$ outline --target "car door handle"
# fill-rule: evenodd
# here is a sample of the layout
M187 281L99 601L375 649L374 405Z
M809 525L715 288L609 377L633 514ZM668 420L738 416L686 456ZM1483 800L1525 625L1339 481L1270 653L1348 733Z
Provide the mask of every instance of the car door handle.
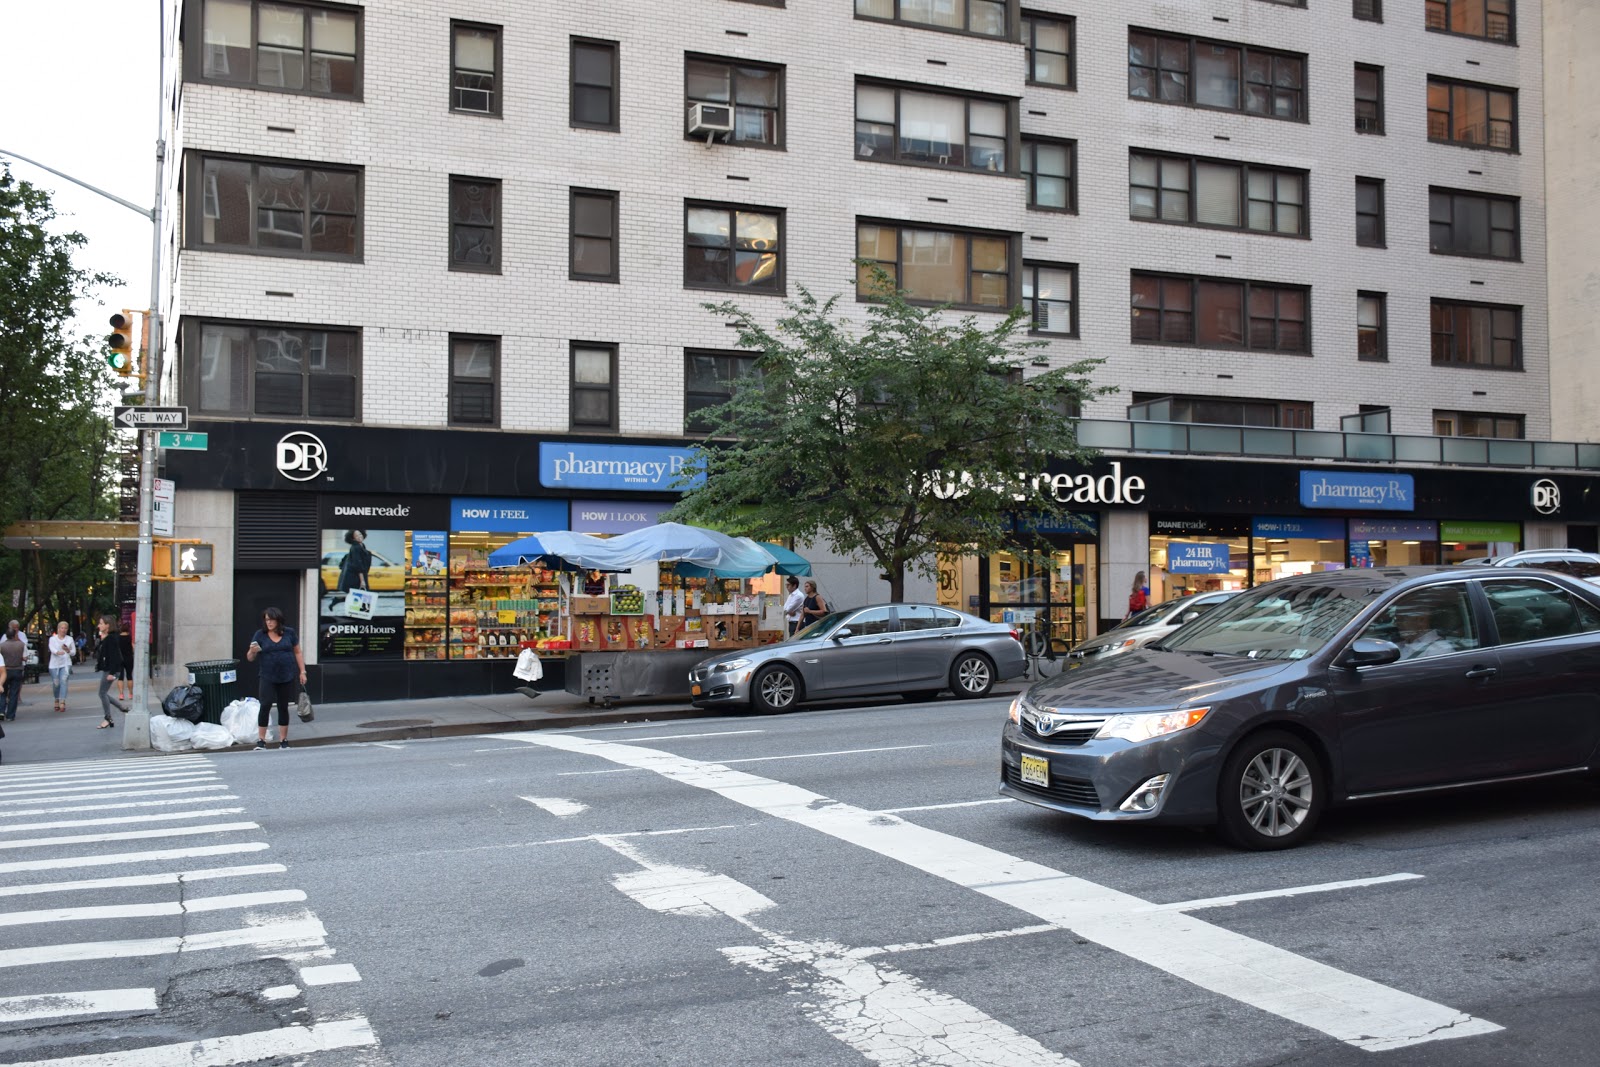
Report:
M881 643L879 644L887 643L891 643L891 638L885 637L878 639L876 643Z
M1498 673L1498 668L1491 666L1482 666L1471 669L1466 672L1465 677L1471 679L1488 678L1494 676Z

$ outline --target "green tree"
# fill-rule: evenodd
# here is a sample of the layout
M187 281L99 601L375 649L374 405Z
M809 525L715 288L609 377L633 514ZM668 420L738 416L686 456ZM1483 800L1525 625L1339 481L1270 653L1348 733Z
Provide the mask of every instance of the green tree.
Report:
M57 217L47 191L14 177L7 166L0 165L0 435L0 529L20 520L78 520L114 518L117 445L105 405L112 376L102 356L103 342L72 335L73 313L96 287L115 284L115 278L74 267L73 256L86 240L79 232L54 233ZM24 604L19 612L6 602L0 613L42 628L80 608L86 612L111 607L110 576L105 552L0 550L0 590L24 590Z
M731 301L704 306L737 326L740 346L759 353L752 373L735 382L730 401L691 413L691 419L707 431L691 474L707 475L670 512L674 520L730 529L768 540L794 537L876 565L889 583L891 600L902 600L906 572L933 575L940 555L955 552L991 553L1016 544L1018 519L1059 515L1064 507L1034 483L1053 460L1086 460L1071 416L1086 398L1112 390L1091 386L1088 375L1099 360L1086 360L1028 377L1023 370L1041 343L1017 336L1026 321L1020 308L993 326L910 303L880 269L876 276L881 299L869 306L865 323L838 314L839 295L822 301L803 288L770 330Z

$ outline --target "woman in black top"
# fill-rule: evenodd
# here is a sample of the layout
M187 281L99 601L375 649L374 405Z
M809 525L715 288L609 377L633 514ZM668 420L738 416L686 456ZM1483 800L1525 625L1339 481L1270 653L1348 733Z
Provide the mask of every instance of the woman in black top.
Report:
M269 718L272 704L278 703L279 749L291 747L287 736L290 704L297 698L296 682L303 686L307 678L303 655L295 630L284 627L284 614L277 607L268 607L262 614L262 628L255 633L247 651L247 659L252 662L260 661L258 732L257 749L266 749Z
M354 589L368 589L368 575L372 562L371 552L365 545L366 530L346 530L344 539L349 546L341 564L338 587L338 591L344 592Z
M803 604L801 616L801 630L825 616L829 610L825 600L818 592L815 581L808 580L804 584L805 598Z
M114 725L111 715L112 706L125 713L129 707L112 697L111 691L124 669L124 658L120 637L120 627L118 622L109 616L100 616L97 626L100 639L95 667L101 676L98 693L102 706L104 718L98 728L105 729Z

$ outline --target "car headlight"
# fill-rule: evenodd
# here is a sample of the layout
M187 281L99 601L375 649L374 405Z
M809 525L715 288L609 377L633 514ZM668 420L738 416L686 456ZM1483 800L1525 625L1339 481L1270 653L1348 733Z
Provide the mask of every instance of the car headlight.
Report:
M1132 649L1138 646L1138 639L1134 638L1126 638L1105 647L1100 651L1100 655L1111 655L1121 653Z
M712 664L708 670L712 673L729 673L749 666L752 661L748 658L737 658Z
M1009 707L1008 716L1011 723L1020 725L1020 714L1023 697L1020 693L1014 698Z
M1209 707L1199 707L1166 712L1116 715L1107 720L1095 734L1096 739L1116 738L1134 742L1144 741L1180 731L1198 724L1209 711Z

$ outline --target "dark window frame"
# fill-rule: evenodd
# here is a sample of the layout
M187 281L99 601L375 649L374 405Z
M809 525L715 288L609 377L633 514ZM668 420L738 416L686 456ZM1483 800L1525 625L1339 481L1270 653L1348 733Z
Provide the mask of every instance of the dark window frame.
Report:
M1526 415L1454 409L1433 409L1432 414L1434 436L1463 437L1482 440L1526 440ZM1460 432L1463 420L1492 420L1497 430L1501 421L1515 424L1516 432L1514 436L1503 436L1499 434L1464 434ZM1449 419L1456 423L1451 434L1442 434L1438 432L1438 423L1443 419Z
M569 343L569 426L572 432L617 432L619 427L620 392L618 378L619 362L619 344L611 342L597 342L574 340ZM580 385L577 380L576 368L577 354L580 349L588 351L604 351L610 355L609 385L604 389L590 384ZM576 398L579 392L603 394L607 395L609 418L604 423L597 420L578 421Z
M573 187L569 191L569 280L608 283L620 282L620 194L616 191ZM611 244L611 271L605 274L593 274L579 271L577 267L578 259L576 250L577 242L580 237L598 238L602 235L578 233L577 202L580 198L603 199L610 203L611 230L609 236Z
M301 160L267 158L216 152L191 151L186 155L184 181L191 192L184 205L183 247L190 250L281 258L305 259L329 262L359 263L364 260L365 175L363 167ZM339 217L353 217L354 249L352 253L311 251L306 247L311 236L311 196L305 198L304 216L306 224L302 232L302 248L298 250L259 246L258 204L250 204L250 243L246 245L206 243L203 238L207 194L205 186L205 166L208 161L249 164L259 172L259 168L300 169L306 172L308 183L313 172L346 174L355 176L356 207L353 216L338 213ZM258 184L253 176L251 186Z
M1358 176L1355 180L1356 186L1355 212L1357 221L1356 230L1356 247L1386 248L1386 184L1384 179L1371 178ZM1363 187L1374 189L1377 199L1376 212L1363 212L1361 208L1361 191ZM1363 241L1361 237L1361 221L1363 217L1373 218L1376 231L1376 241Z
M861 13L860 0L852 6L855 19L868 22L906 26L922 30L953 34L985 40L1015 42L1020 20L1020 0L995 0L1004 10L1004 23L1001 34L993 34L971 29L970 6L964 9L964 27L951 27L900 17L901 0L890 0L895 13L891 18Z
M1280 121L1310 123L1308 55L1277 49L1260 48L1239 43L1130 26L1128 64L1130 79L1128 98L1142 102L1240 114ZM1196 53L1201 46L1239 50L1239 87L1236 107L1198 102L1195 85ZM1296 114L1279 116L1274 109L1252 111L1248 106L1249 88L1251 84L1268 86L1268 104L1275 103L1279 89L1297 100ZM1149 96L1136 96L1132 85L1134 69L1149 70L1155 75L1156 92ZM1183 99L1169 99L1162 96L1163 72L1182 73L1185 90ZM1277 85L1277 61L1293 61L1299 64L1299 87ZM1154 50L1155 66L1134 62L1132 51L1135 37L1149 38ZM1265 82L1252 80L1249 76L1250 59L1260 56L1268 62L1269 76ZM1165 65L1169 52L1164 45L1182 45L1184 64L1181 68Z
M1514 305L1434 297L1430 299L1430 357L1432 365L1494 371L1519 372L1524 371L1523 330L1523 307ZM1470 323L1467 331L1468 343L1479 329L1487 330L1489 345L1485 360L1462 358L1462 346L1457 341L1458 334L1454 328L1454 315L1463 310L1469 313L1482 313L1488 317L1482 328ZM1494 348L1498 340L1508 341L1511 350L1509 362L1496 364ZM1495 334L1497 316L1508 317L1515 334L1508 336ZM1441 310L1451 314L1450 331L1437 329L1436 317Z
M349 425L362 422L363 390L363 332L360 327L348 326L202 317L185 317L180 328L180 365L181 387L191 408L200 416L218 416L247 421L281 421L286 418ZM314 374L302 372L301 415L270 412L257 413L256 370L252 362L242 384L244 403L243 410L229 407L207 407L202 403L201 372L205 357L203 336L206 327L250 330L254 347L258 331L295 331L345 335L351 338L351 416L307 414L311 406L309 391Z
M1357 294L1357 352L1358 360L1368 362L1387 362L1389 358L1387 344L1388 340L1387 325L1387 293L1374 291L1360 290ZM1376 302L1378 322L1372 330L1374 337L1373 351L1369 354L1362 351L1361 339L1364 327L1361 322L1361 302L1368 300Z
M453 428L469 428L496 429L500 427L503 375L502 338L490 335L450 333L448 338L447 395L447 424ZM458 385L481 383L483 379L458 376L456 369L456 347L457 343L489 344L492 367L488 381L491 395L491 413L489 419L466 419L458 415Z
M568 84L569 126L576 129L590 129L615 132L620 131L620 42L572 35L569 39L569 80ZM578 56L580 49L602 50L608 53L610 65L610 85L578 81ZM607 122L593 122L580 119L578 111L579 90L605 90L609 95L611 119Z
M1021 14L1019 25L1025 52L1025 85L1069 91L1076 91L1077 47L1076 18L1070 15L1024 10ZM1036 69L1038 26L1040 22L1060 24L1065 28L1068 50L1065 54L1066 78L1064 83L1039 80L1035 75ZM1052 55L1061 55L1057 52L1048 52Z
M364 89L364 38L365 8L304 0L252 0L251 27L251 75L249 81L205 75L204 0L188 0L183 17L183 80L196 83L223 85L260 91L338 100L362 101ZM259 23L257 9L262 2L271 2L278 6L300 7L309 12L324 11L355 16L355 48L351 92L319 92L309 89L295 89L258 83L255 78L259 68L257 30ZM312 34L308 30L304 37L305 70L310 70Z
M939 234L959 235L966 239L965 295L969 298L973 295L973 278L975 274L994 275L994 271L975 271L972 266L971 238L996 239L1006 242L1006 296L1000 304L986 304L967 302L951 302L949 306L960 309L1003 313L1016 305L1020 286L1021 259L1017 233L962 227L951 227L866 217L856 217L857 248L859 252L860 230L864 225L896 230L896 256L890 273L895 285L904 288L903 244L899 235L906 230ZM865 275L858 269L856 296L858 302L868 303L878 299L860 288ZM922 306L942 306L945 302L920 297L907 293L905 299L910 303ZM889 261L873 260L878 264L887 265Z
M733 396L732 383L745 375L730 374L718 377L720 381L726 381L730 387L726 390L714 393L703 390L690 391L691 371L692 360L709 357L717 360L719 367L724 360L730 368L735 364L747 366L752 374L759 374L760 354L744 351L695 348L685 348L684 353L684 435L709 433L711 428L707 423L695 423L693 412L709 407L713 407L725 402ZM700 398L708 401L691 408L691 398Z
M1020 137L1019 149L1017 153L1019 172L1025 179L1026 195L1027 210L1074 215L1078 214L1078 142L1074 139L1029 135ZM1038 190L1037 147L1043 145L1064 147L1067 161L1066 188L1066 204L1062 208L1038 203Z
M449 229L448 270L455 272L498 274L502 271L501 247L503 208L502 181L498 179L450 175L449 180ZM456 194L458 186L465 186L471 184L481 185L493 190L493 219L487 224L464 222L456 217ZM491 233L490 262L486 264L460 263L458 256L457 227L469 227L475 229L489 229Z
M1514 88L1428 74L1426 82L1427 100L1426 106L1427 138L1430 143L1511 154L1520 154L1520 103L1518 90ZM1485 140L1458 139L1454 135L1457 110L1455 97L1457 90L1484 93L1483 110L1486 119ZM1496 94L1509 98L1510 117L1507 123L1509 130L1509 144L1502 145L1493 143L1496 121L1490 115ZM1432 97L1435 87L1446 90L1447 106L1442 109L1434 107ZM1443 116L1444 135L1436 135L1436 116Z
M1430 253L1436 255L1489 260L1501 262L1521 262L1520 217L1520 197L1430 186L1429 191ZM1458 250L1457 243L1463 238L1456 231L1460 206L1463 201L1482 202L1492 250L1485 253ZM1452 240L1448 246L1435 241L1435 227L1442 223L1434 217L1434 200L1440 197L1449 197L1450 219L1442 224L1451 228ZM1509 229L1494 226L1493 217L1496 204L1509 205L1512 213L1512 223ZM1512 247L1510 255L1497 255L1492 251L1493 237L1497 233L1509 232Z
M1029 330L1030 335L1075 338L1079 336L1079 270L1077 264L1050 261L1024 260L1019 283L1022 305L1028 316ZM1042 269L1065 271L1069 277L1068 314L1069 322L1067 330L1039 328L1039 297L1038 272Z
M1310 172L1302 170L1207 156L1193 156L1129 147L1129 221L1305 240L1311 239ZM1256 228L1249 225L1251 203L1255 202L1250 194L1250 179L1252 174L1270 175L1274 180L1274 199L1270 201L1274 223L1284 202L1276 198L1277 180L1284 177L1298 178L1300 182L1300 230L1296 232ZM1198 221L1199 168L1203 164L1239 168L1237 204L1241 224L1236 226ZM1132 193L1134 189L1153 189L1156 214L1152 216L1133 214ZM1136 159L1155 160L1157 185L1134 184L1133 167ZM1162 213L1169 191L1183 194L1188 217L1184 219L1162 217ZM1163 184L1168 164L1183 167L1186 171L1187 188L1180 189Z
M1141 309L1133 304L1135 284L1142 279L1158 282L1159 300L1154 310L1157 314L1156 338L1139 337L1137 328L1130 325L1130 344L1193 348L1220 351L1245 351L1308 357L1313 355L1311 286L1243 279L1130 270L1130 313L1136 317ZM1204 286L1239 287L1239 332L1244 341L1238 345L1201 340L1202 290ZM1299 322L1304 344L1301 348L1255 345L1252 340L1256 324L1270 319L1255 312L1253 296L1270 293L1273 297L1273 313L1270 317L1275 337L1281 334L1283 322ZM1167 337L1168 316L1186 312L1176 304L1169 305L1169 291L1175 287L1187 293L1188 340L1175 340ZM1284 318L1280 297L1291 293L1301 297L1302 319Z
M1384 21L1383 17L1382 0L1352 0L1352 16L1355 20L1372 22L1380 24Z
M1212 395L1185 393L1170 394L1134 392L1126 414L1129 421L1165 421L1197 425L1314 429L1314 402L1307 401L1228 395ZM1217 415L1223 407L1237 407L1237 417L1230 419L1195 419L1196 408L1209 407ZM1149 419L1152 414L1166 415L1164 419ZM1269 414L1272 420L1269 424L1259 417ZM1259 416L1253 419L1247 417L1247 411Z
M1425 0L1424 11L1425 31L1513 46L1517 45L1517 24L1516 0L1505 0L1506 36L1494 36L1490 34L1490 4L1497 0ZM1469 5L1482 7L1485 32L1481 34L1449 29L1452 12L1458 7Z
M1380 136L1386 133L1385 120L1384 67L1375 65L1358 63L1354 65L1354 85L1355 129L1357 133ZM1370 96L1362 96L1361 81L1363 74L1370 75L1376 80L1375 93ZM1373 113L1369 116L1363 116L1363 104L1370 104ZM1364 127L1364 119L1368 120Z
M498 118L502 117L504 97L504 63L503 58L504 28L499 25L452 19L450 23L450 68L449 111L454 114L462 114ZM463 71L458 65L457 46L457 30L471 30L492 33L494 40L494 54L493 86L490 90L490 107L486 109L464 107L460 105L458 95L460 91L482 92L481 87L468 87L457 85L457 78Z
M944 171L958 171L1016 176L1019 164L1018 104L1017 99L951 90L914 83L896 82L873 78L858 77L855 84L855 157L857 161L931 168ZM930 160L903 158L901 150L902 130L902 95L906 92L958 99L966 105L965 121L964 163L958 165ZM972 102L999 104L1005 108L1004 160L1006 165L996 169L965 162L973 157ZM889 155L878 155L875 145L863 144L861 127L864 122L879 125L859 117L862 88L893 91L895 110L891 149ZM872 148L872 155L862 155L863 148Z
M686 109L697 102L712 103L728 107L736 129L718 137L717 143L735 147L782 151L786 150L787 68L785 64L690 52L684 55L684 104ZM776 74L777 104L770 109L762 105L743 105L749 107L772 112L774 137L773 142L736 138L740 105L738 98L738 68L756 68ZM706 101L691 97L688 92L688 69L690 63L722 65L728 68L728 102ZM685 129L684 140L700 140L702 135L692 134Z
M704 200L685 200L683 212L683 288L690 290L746 293L754 295L785 296L787 292L786 276L787 262L786 231L786 209L773 207ZM777 233L775 255L777 264L772 285L757 288L731 280L722 285L700 281L690 282L689 274L691 245L689 241L689 213L693 210L718 210L727 212L729 216L728 236L729 240L728 272L731 277L737 266L737 215L741 212L775 216ZM769 249L754 249L763 252Z

